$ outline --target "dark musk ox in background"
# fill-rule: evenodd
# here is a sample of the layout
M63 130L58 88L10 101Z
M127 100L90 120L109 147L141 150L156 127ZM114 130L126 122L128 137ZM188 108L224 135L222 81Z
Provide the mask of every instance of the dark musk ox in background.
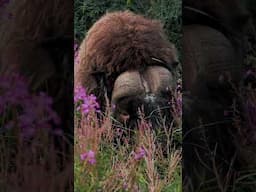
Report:
M29 87L32 92L38 92L43 91L53 98L53 107L57 112L61 118L62 122L62 128L70 134L72 134L73 128L73 73L73 11L71 8L73 5L73 1L62 1L58 0L50 1L36 0L38 1L24 0L11 0L5 6L1 13L0 36L0 74L5 75L9 73L17 72L24 76L29 80Z
M247 166L247 162L243 161L245 158L241 152L242 138L239 138L239 129L245 129L241 126L242 116L239 93L238 92L242 79L244 61L246 50L246 37L249 24L249 14L241 1L219 0L183 0L183 37L182 41L183 55L182 65L183 75L183 177L185 191L220 191L231 190L233 182L237 174ZM246 190L251 190L250 186ZM250 162L255 165L255 162Z
M168 41L165 35L161 24L157 21L147 19L141 16L128 11L120 12L108 13L97 21L90 29L80 48L79 59L80 61L75 68L75 86L81 85L90 93L94 93L98 98L102 109L105 110L107 98L113 107L113 113L116 119L123 123L128 117L128 124L133 128L139 116L138 107L145 113L146 118L150 118L151 122L155 123L156 127L159 127L158 120L160 116L158 109L160 109L162 117L170 119L170 102L172 93L175 83L175 68L178 62L177 57L176 50L173 44Z

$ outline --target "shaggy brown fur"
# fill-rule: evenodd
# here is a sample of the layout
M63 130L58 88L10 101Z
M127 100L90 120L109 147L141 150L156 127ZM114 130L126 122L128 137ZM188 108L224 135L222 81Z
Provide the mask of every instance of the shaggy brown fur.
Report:
M175 47L166 39L161 23L155 20L150 20L128 11L123 12L119 12L109 13L104 16L95 23L88 32L87 36L81 44L79 56L80 62L75 68L75 83L76 85L80 84L90 91L97 89L98 85L94 77L94 73L102 73L106 76L107 82L111 85L106 88L112 90L113 82L120 73L129 70L143 70L146 66L155 64L151 57L158 58L165 62L166 67L171 68L173 63L177 61Z

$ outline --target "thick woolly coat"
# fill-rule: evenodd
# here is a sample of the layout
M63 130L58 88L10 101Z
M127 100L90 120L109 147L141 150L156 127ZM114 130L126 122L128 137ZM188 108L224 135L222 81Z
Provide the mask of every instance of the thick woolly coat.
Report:
M177 55L174 45L170 43L164 33L163 27L159 21L148 19L140 15L137 15L129 11L118 12L108 13L101 18L91 27L81 45L79 55L79 62L75 67L75 85L81 85L86 88L88 92L101 92L98 79L96 78L97 74L103 75L106 81L108 92L112 91L114 81L120 73L130 70L142 70L148 66L157 63L151 58L156 58L161 60L163 65L168 68L172 68L174 63L177 61Z

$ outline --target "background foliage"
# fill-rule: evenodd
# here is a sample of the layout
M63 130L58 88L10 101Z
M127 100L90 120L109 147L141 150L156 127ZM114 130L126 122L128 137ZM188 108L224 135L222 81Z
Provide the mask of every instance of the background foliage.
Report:
M130 10L136 13L141 14L153 19L159 19L164 25L164 27L170 41L174 43L180 51L181 26L181 0L103 0L75 0L75 21L74 25L75 35L75 39L78 44L80 44L81 40L85 37L86 33L93 23L97 20L103 15L107 12L110 12L120 10Z

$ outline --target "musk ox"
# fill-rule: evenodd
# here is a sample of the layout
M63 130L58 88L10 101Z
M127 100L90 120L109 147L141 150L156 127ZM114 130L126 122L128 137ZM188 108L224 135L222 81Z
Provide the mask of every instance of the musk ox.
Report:
M168 109L171 93L175 83L175 68L178 62L175 46L167 40L160 22L144 18L143 16L137 15L129 11L118 12L108 13L101 18L91 27L81 45L80 49L79 58L80 62L75 67L75 85L82 85L89 93L93 93L98 97L103 110L106 106L106 97L114 108L113 113L117 120L124 121L123 117L127 117L130 123L137 119L138 115L138 108L142 107L145 114L152 120L155 112L159 107L166 117L171 117Z
M41 0L34 1L28 0L11 0L5 7L1 14L0 37L0 71L1 75L10 73L17 72L26 77L29 81L30 90L35 92L44 91L53 98L53 108L57 111L63 122L62 126L71 131L73 126L73 116L72 112L73 107L72 102L73 82L73 11L71 8L73 5L73 1L61 1L59 0L46 2Z
M203 191L211 188L211 191L220 191L227 187L231 187L237 173L242 170L244 171L246 166L243 155L240 150L242 145L241 138L239 138L239 129L244 129L240 124L242 120L241 109L241 101L238 90L242 79L243 66L243 62L245 55L245 38L249 16L248 13L240 1L228 1L210 0L198 1L184 0L183 19L183 37L182 41L183 53L183 88L184 86L183 99L183 174L185 187L185 191ZM251 165L256 163L251 161Z

